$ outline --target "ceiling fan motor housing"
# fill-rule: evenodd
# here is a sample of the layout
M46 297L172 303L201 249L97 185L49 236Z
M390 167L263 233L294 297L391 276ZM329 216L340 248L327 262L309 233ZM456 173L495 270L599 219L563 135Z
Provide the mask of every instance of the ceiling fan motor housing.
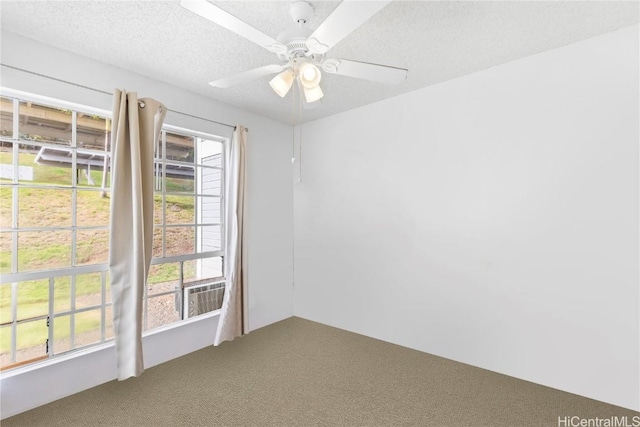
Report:
M300 26L305 25L310 19L313 15L314 10L311 4L305 1L296 1L291 4L290 9L290 14L296 24Z
M290 7L290 14L296 26L285 31L278 36L276 39L286 47L286 52L279 54L281 60L289 61L295 58L306 56L311 56L306 42L313 31L306 25L313 15L314 11L312 5L305 1L294 1Z
M306 55L308 49L306 43L307 38L311 35L312 31L305 27L301 27L297 28L293 28L285 31L278 36L277 40L288 48L281 59L285 60L289 60L293 58Z

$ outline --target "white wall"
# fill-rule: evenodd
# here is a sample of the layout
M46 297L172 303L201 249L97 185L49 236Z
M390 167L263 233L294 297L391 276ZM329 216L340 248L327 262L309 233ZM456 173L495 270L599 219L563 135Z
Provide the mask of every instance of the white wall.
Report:
M520 378L633 409L640 410L639 253L639 150L638 25L303 125L302 182L294 185L295 229L295 315Z
M139 97L152 97L162 102L170 109L230 124L241 124L249 128L248 178L250 214L248 218L249 249L249 327L253 330L292 316L292 238L293 222L290 139L291 131L289 126L157 81L12 34L2 32L0 59L2 63L110 92L116 87L138 92ZM46 367L36 374L1 376L2 398L1 414L3 418L114 378L110 368L98 375L69 375L68 367L76 368L89 362L94 372L102 371L109 356L98 358L94 357ZM112 106L110 96L1 67L1 86L109 110ZM202 334L202 327L188 325L181 329L187 340L193 340L192 345L180 348L177 354L171 338L168 334L165 342L172 342L171 346L159 346L153 358L164 361L199 348L196 344L209 345L215 332L215 325L211 324L210 335ZM231 129L181 115L168 113L165 123L224 136L230 136ZM50 378L52 384L66 383L63 394L50 395L36 392L42 385L42 378ZM164 335L160 333L155 340L162 343Z

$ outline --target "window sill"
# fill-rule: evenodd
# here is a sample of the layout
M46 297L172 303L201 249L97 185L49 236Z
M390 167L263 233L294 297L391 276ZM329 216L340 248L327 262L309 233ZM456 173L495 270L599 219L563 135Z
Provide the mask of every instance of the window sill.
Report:
M9 378L48 367L71 360L113 348L116 343L112 340L108 342L89 347L71 351L43 360L9 370L0 373L0 380ZM216 310L209 313L151 330L142 334L143 341L147 337L153 336L194 323L206 320L211 318L220 316L221 310Z

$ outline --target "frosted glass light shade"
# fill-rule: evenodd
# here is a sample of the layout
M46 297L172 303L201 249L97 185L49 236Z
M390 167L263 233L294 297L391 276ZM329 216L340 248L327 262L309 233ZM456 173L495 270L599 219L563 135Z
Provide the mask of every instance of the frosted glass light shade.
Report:
M304 61L299 67L298 71L301 84L306 88L312 88L317 87L321 79L321 72L317 67L310 63Z
M287 94L291 87L293 83L294 79L294 73L290 70L285 70L276 76L270 81L270 85L275 92L281 97L283 97Z
M323 93L319 85L312 88L310 88L304 87L304 93L307 103L311 103L316 101L322 98L323 97Z
M303 77L305 81L312 81L316 78L317 74L316 70L312 67L306 67L303 74Z

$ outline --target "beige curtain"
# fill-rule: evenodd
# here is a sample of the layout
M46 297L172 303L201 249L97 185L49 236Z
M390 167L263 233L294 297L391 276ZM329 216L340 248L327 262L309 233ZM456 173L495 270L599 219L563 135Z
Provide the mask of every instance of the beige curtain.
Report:
M246 234L245 224L246 220L246 161L247 129L241 126L237 126L226 154L225 165L226 175L225 196L227 201L225 212L225 241L226 255L224 259L224 268L226 280L226 287L214 345L218 345L224 341L231 340L248 332L247 287L248 282Z
M136 92L114 91L111 150L110 248L109 261L113 307L113 318L117 363L118 381L143 373L142 335L142 307L144 291L152 254L154 191L154 150L167 110L160 102L146 98L138 100Z

